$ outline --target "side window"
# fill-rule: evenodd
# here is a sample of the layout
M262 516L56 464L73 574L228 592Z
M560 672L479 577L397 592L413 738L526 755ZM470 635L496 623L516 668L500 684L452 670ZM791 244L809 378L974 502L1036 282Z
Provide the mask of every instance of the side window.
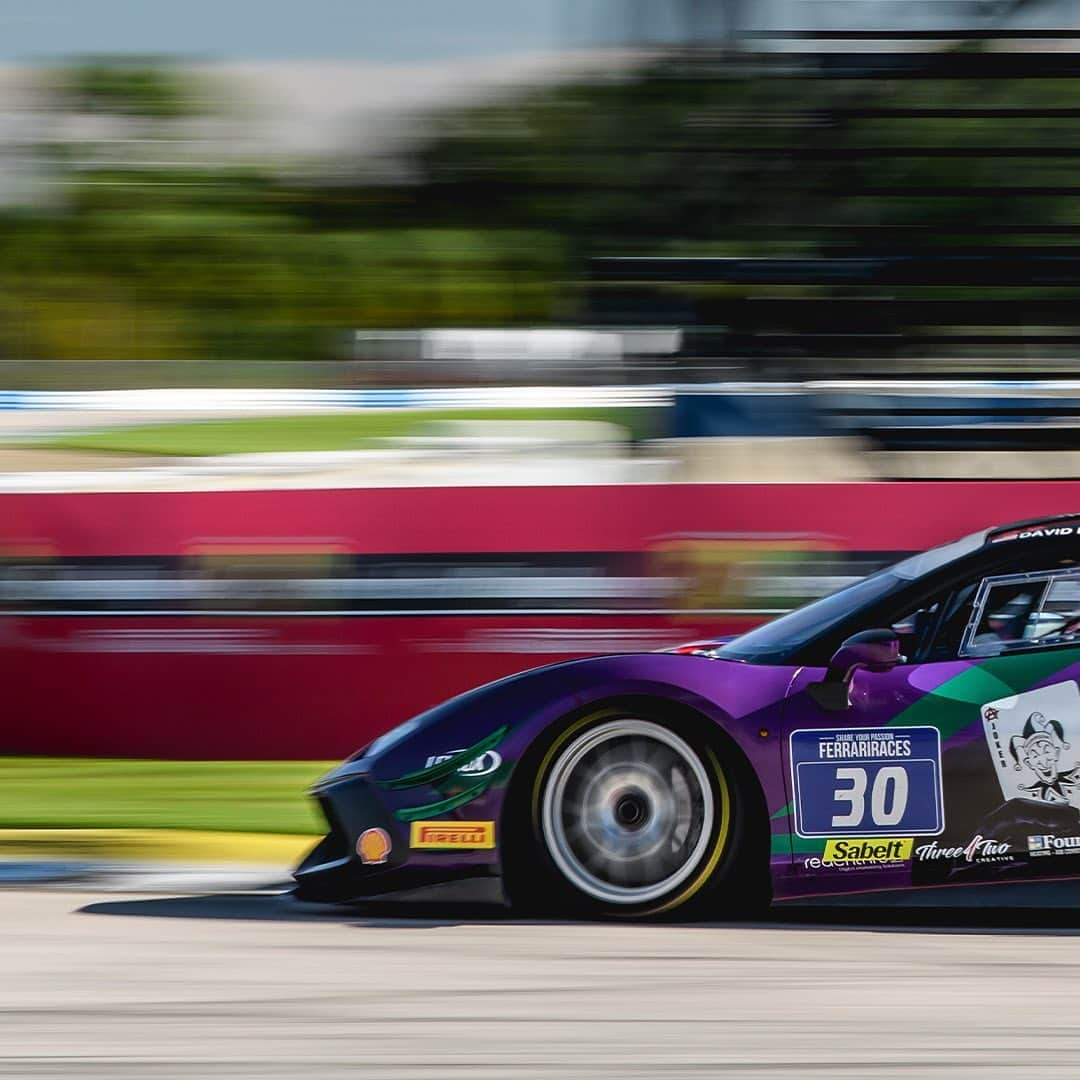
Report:
M946 600L941 624L925 659L931 661L938 661L955 659L959 652L962 639L971 619L974 601L979 587L977 582L961 586Z
M1080 630L1080 576L1063 576L1051 580L1046 592L1036 621L1029 631L1029 637L1039 643L1056 644L1075 641Z
M1009 651L1075 643L1080 643L1080 578L1074 570L1069 572L990 578L983 582L960 652L961 656L987 657Z
M910 662L918 656L937 615L939 604L936 602L909 613L891 624L892 630L901 638L901 652Z

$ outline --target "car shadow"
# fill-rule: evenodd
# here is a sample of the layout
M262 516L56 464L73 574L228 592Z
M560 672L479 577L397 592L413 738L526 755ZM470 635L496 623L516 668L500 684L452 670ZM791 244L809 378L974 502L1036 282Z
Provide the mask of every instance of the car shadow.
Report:
M197 895L103 900L83 906L79 912L92 915L165 918L328 923L361 927L425 928L491 924L544 925L568 920L517 919L505 905L484 894L475 899L459 890L440 895L437 889L403 898L398 896L348 905L326 905L299 901L288 892L217 893ZM1003 904L971 906L932 902L934 897L887 899L862 898L856 903L846 899L830 903L777 904L755 920L720 921L667 921L666 927L706 927L780 931L845 930L884 933L947 933L951 934L1080 936L1080 906L1066 906L1067 894L1045 894L1025 906L1022 896L1001 897Z
M89 904L78 910L85 914L191 919L306 922L426 928L464 923L507 922L511 917L496 882L456 883L349 904L324 904L297 900L290 891L224 892L175 896L105 900Z
M96 915L196 919L303 922L424 928L471 923L509 921L508 909L498 905L451 902L384 902L349 905L327 905L302 902L284 893L228 893L99 901L79 908L81 913Z
M1035 935L1080 936L1080 910L1046 911L1020 908L978 909L920 907L910 908L876 907L807 907L795 909L771 910L765 918L748 925L771 929L804 930L820 929L862 931L885 933L936 933L986 935Z

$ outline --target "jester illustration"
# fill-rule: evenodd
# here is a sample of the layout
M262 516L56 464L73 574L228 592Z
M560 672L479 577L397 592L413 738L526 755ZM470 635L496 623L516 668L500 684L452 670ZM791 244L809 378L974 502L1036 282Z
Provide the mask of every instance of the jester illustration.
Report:
M1065 741L1063 727L1059 721L1046 718L1041 712L1032 712L1027 718L1021 734L1012 737L1008 746L1015 763L1015 770L1020 771L1026 766L1034 775L1036 783L1019 785L1029 798L1050 803L1068 803L1072 795L1080 789L1080 763L1065 772L1058 771L1062 752L1071 746Z

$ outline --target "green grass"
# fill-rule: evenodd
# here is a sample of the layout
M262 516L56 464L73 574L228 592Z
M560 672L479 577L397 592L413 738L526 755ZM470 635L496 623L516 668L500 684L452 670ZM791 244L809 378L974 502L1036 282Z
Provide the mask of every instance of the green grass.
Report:
M572 420L609 422L624 428L632 439L643 439L661 434L665 410L650 408L537 408L359 411L343 414L258 417L243 419L143 425L67 435L20 445L38 448L113 452L155 456L196 456L275 451L280 452L329 451L372 447L375 440L419 434L432 422L455 420L478 421Z
M0 828L120 828L185 829L307 834L323 832L324 825L306 788L331 767L329 762L209 762L0 757Z

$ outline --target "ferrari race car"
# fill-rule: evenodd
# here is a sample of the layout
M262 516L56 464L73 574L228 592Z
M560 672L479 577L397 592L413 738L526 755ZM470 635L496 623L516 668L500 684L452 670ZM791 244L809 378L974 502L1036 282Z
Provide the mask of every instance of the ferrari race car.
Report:
M323 778L314 789L330 831L294 873L300 898L340 902L469 876L500 875L510 904L527 912L636 917L676 911L709 917L751 911L775 899L1080 876L1080 514L989 529L915 556L732 640L698 642L668 652L594 657L526 671L465 693L394 728Z

